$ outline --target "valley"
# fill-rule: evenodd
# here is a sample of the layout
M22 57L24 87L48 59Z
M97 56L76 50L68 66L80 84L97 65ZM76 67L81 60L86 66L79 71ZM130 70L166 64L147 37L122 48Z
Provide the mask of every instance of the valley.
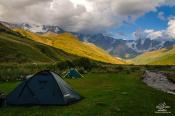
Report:
M164 48L157 50L149 52L146 52L142 54L131 60L129 60L135 64L142 65L147 65L145 64L150 65L175 65L175 47L171 47L167 48Z
M0 0L0 116L175 116L175 11L175 0Z
M15 31L12 30L8 28L1 24L1 28L3 28L7 31L2 31L1 36L1 42L7 44L8 41L9 43L13 45L11 46L6 45L1 47L1 53L1 57L3 60L3 57L8 57L7 55L4 55L4 53L8 54L9 53L3 50L7 49L11 52L13 52L13 47L14 45L16 50L22 53L14 53L14 55L10 54L13 57L8 59L17 59L18 56L20 61L20 56L23 57L23 61L32 60L36 61L41 60L40 62L55 62L61 60L66 60L64 56L68 56L67 59L68 61L69 60L69 56L72 57L85 57L90 58L90 59L99 61L104 62L116 64L124 64L125 62L119 59L113 57L108 54L108 53L92 44L80 42L78 39L69 33L56 34L52 33L47 33L43 35L36 34L32 32L21 29L14 29ZM4 58L4 62L5 60L8 62L7 58ZM42 53L42 52L46 52L47 53ZM19 46L19 50L18 48L17 46ZM21 51L21 47L23 51ZM16 57L16 58L12 58L14 57ZM10 34L13 33L15 34ZM16 34L18 35L13 35Z
M20 24L16 24L4 22L2 22L2 24L16 32L21 34L22 36L32 40L49 46L54 48L59 49L69 54L81 57L86 57L95 60L103 62L118 64L130 63L135 64L145 64L160 65L158 64L165 65L174 65L174 60L172 60L174 57L174 51L172 50L168 50L171 49L175 44L175 40L171 39L164 39L160 40L160 39L153 40L149 38L144 38L144 37L136 39L137 40L130 40L116 39L112 37L102 34L87 34L68 32L64 31L61 27L57 26L43 25ZM161 63L164 62L163 64Z

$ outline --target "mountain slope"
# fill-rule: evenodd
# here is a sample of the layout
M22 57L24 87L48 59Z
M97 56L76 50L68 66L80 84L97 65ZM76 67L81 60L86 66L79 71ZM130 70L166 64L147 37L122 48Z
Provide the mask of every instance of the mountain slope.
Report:
M130 61L136 64L144 64L159 65L175 65L175 47L170 47L168 48L163 48L159 50L148 52L142 53L144 54L140 55Z
M21 29L15 29L15 31L20 33L24 36L38 42L54 47L62 50L68 53L82 57L86 57L95 60L109 63L118 64L124 64L125 62L117 58L115 58L111 56L103 50L99 48L92 44L82 42L78 40L75 36L70 33L65 33L59 34L51 33L51 32L43 34L43 35L38 34L28 31Z
M61 50L45 45L31 40L23 37L20 34L13 31L6 27L1 24L0 25L0 62L3 63L43 63L48 63L61 61L76 58L78 58L78 56L76 56L66 53Z
M108 52L111 55L115 57L119 57L125 59L130 59L135 57L145 52L147 52L160 49L162 48L169 47L175 45L175 40L173 39L164 38L158 39L152 39L145 37L143 33L138 31L137 37L136 38L138 39L132 40L125 40L121 32L119 35L121 34L122 35L118 37L118 39L112 37L112 36L105 34L101 33L91 34L76 32L67 32L72 34L78 39L83 42L87 42L92 43ZM34 33L41 34L45 34L49 32L51 32L57 34L61 34L66 32L66 31L59 26L53 25L46 25L22 23L17 24L13 23L4 22L0 21L0 23L1 23L8 27L12 29L20 28L21 29L27 30Z
M153 50L157 50L161 48L169 47L175 45L175 40L173 39L166 39L168 38L160 39L152 39L145 37L140 37L134 40L130 40L116 39L112 37L108 36L104 34L88 34L76 33L72 33L76 36L82 41L87 41L96 45L99 47L100 47L109 52L111 55L126 59L130 59L136 57L136 56L141 54L145 52L148 52Z

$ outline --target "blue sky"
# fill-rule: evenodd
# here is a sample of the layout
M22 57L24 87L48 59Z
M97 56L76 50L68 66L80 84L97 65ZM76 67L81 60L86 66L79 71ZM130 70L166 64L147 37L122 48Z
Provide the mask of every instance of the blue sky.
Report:
M143 31L147 29L151 29L159 31L160 30L165 30L167 28L167 24L170 18L174 16L175 16L175 6L162 6L158 8L157 9L156 11L152 11L147 13L140 17L132 23L129 24L124 22L125 23L123 23L119 26L113 28L109 31L112 32L115 36L117 32L118 33L122 33L124 35L120 36L120 35L115 38L133 39L134 39L133 34L136 30L140 30ZM162 20L159 16L160 11L161 13L163 18Z

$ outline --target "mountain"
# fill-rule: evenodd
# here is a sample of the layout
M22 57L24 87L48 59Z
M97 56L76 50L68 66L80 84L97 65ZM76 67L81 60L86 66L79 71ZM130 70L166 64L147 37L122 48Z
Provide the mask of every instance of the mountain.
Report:
M58 26L44 25L31 24L25 23L16 24L12 23L4 22L0 21L0 23L4 25L9 28L14 29L19 28L30 31L36 33L40 33L41 34L49 32L57 33L57 34L66 32L61 28Z
M153 40L149 38L140 38L138 39L133 41L127 42L127 45L138 53L143 53L149 51L157 50L161 48L171 47L171 46L175 45L175 40L171 39L155 39Z
M56 34L50 32L43 34L34 33L23 29L16 29L12 30L2 24L0 24L0 45L1 43L0 52L0 59L1 63L6 63L4 62L13 63L50 63L62 61L67 60L71 60L76 59L80 57L86 57L95 60L109 63L118 64L122 64L125 63L121 60L113 57L108 54L103 50L90 43L85 43L80 41L72 35L69 33Z
M79 39L70 33L68 32L66 32L58 26L52 26L40 25L22 24L15 24L3 22L4 25L14 30L19 33L23 36L27 38L29 38L35 41L51 46L62 50L68 53L82 57L86 57L95 60L110 63L121 64L126 63L117 57L115 58L110 55L102 49L99 48L93 44L87 42L83 42L79 41ZM58 30L59 28L59 32ZM48 31L45 31L46 30Z
M146 52L140 55L135 58L130 60L132 62L135 64L144 64L159 65L175 65L175 46L170 47L164 48L161 49L149 52Z
M72 33L76 36L82 41L86 41L92 43L93 43L98 46L109 52L111 55L122 58L127 59L133 58L145 52L161 49L160 48L172 47L171 46L175 45L175 40L165 39L157 39L153 40L149 38L144 38L144 37L136 39L137 40L131 40L115 39L112 37L107 36L103 34L90 34Z
M24 37L19 33L15 32L10 29L6 27L0 23L0 62L3 63L50 63L62 61L66 60L70 60L74 59L79 58L79 57L65 52L59 49L57 49L53 47L39 43Z
M111 55L115 57L118 57L124 59L130 59L135 57L145 52L147 52L157 50L163 48L170 47L174 45L175 45L175 41L173 38L172 40L168 39L152 39L144 37L140 37L134 40L129 40L117 39L106 35L101 33L97 34L87 34L75 32L67 32L67 33L71 33L72 35L76 36L76 38L83 42L90 43L92 43L99 47L103 49ZM51 33L60 34L66 33L63 29L58 26L44 25L29 24L25 23L19 24L14 24L10 23L2 22L3 24L12 29L20 28L34 33L37 34L43 35L47 33Z
M66 32L61 34L58 34L50 32L43 34L34 33L30 31L22 29L15 29L15 31L30 39L35 41L38 42L60 49L66 52L67 53L75 55L82 57L86 57L95 60L110 63L117 64L121 64L125 63L125 62L118 58L115 58L113 57L103 50L97 47L93 44L79 41L79 39L75 37L75 36L70 33Z
M80 38L81 41L84 41L92 43L105 50L110 54L113 56L122 58L126 58L135 57L138 53L127 45L127 43L130 41L121 39L115 39L112 37L110 37L100 33L101 34L84 34L86 35L79 33L73 33L76 37Z
M40 25L21 24L15 24L4 22L1 23L11 29L12 29L16 32L21 34L23 37L28 38L37 42L51 46L55 48L57 48L67 53L81 57L86 57L95 60L103 62L111 63L116 64L121 64L125 63L125 62L118 58L115 58L110 55L102 49L101 49L97 47L93 44L85 42L82 42L77 38L73 35L71 33L65 32L60 28L57 26L47 26L43 25L39 26ZM59 28L59 33L58 31ZM42 28L43 26L44 28ZM44 31L42 30L44 29ZM48 31L45 31L46 30Z

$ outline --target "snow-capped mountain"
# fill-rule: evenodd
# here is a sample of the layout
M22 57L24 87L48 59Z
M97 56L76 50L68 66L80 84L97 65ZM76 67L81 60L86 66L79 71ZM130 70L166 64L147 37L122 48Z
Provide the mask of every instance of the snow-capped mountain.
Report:
M140 54L144 53L144 52L156 50L161 48L170 47L174 45L175 45L175 40L173 39L155 39L153 40L149 38L143 38L145 37L139 38L138 38L135 40L130 40L116 39L114 38L101 33L97 34L86 34L75 32L69 32L71 33L81 40L81 41L88 42L92 43L102 48L111 54L111 55L126 59L131 58L133 58ZM63 29L58 26L46 25L27 24L27 23L16 24L4 22L0 22L1 23L10 28L20 28L36 33L43 34L49 32L57 33L57 34L65 32Z
M153 40L149 38L140 38L135 40L131 40L115 39L102 34L88 35L87 34L85 35L78 33L74 33L74 35L78 37L82 41L87 41L93 43L98 46L104 49L110 53L111 55L116 56L127 59L128 58L132 58L136 56L145 52L150 51L156 50L162 48L169 47L175 45L175 40L173 39L155 39Z
M50 32L57 33L61 33L65 32L63 29L58 26L45 25L33 24L24 23L18 24L4 22L0 22L1 23L10 28L20 28L36 33L41 33L39 34Z
M168 40L164 41L165 40L152 40L148 38L143 38L145 39L140 39L133 41L129 41L126 43L129 48L131 48L139 53L143 53L143 52L155 50L165 47L167 47L174 44L175 43L173 43ZM170 43L168 46L167 43Z
M22 24L17 25L21 28L26 29L24 30L28 30L35 33L45 33L49 32L58 33L62 33L65 31L58 26L44 25L29 24L26 24L24 23Z

